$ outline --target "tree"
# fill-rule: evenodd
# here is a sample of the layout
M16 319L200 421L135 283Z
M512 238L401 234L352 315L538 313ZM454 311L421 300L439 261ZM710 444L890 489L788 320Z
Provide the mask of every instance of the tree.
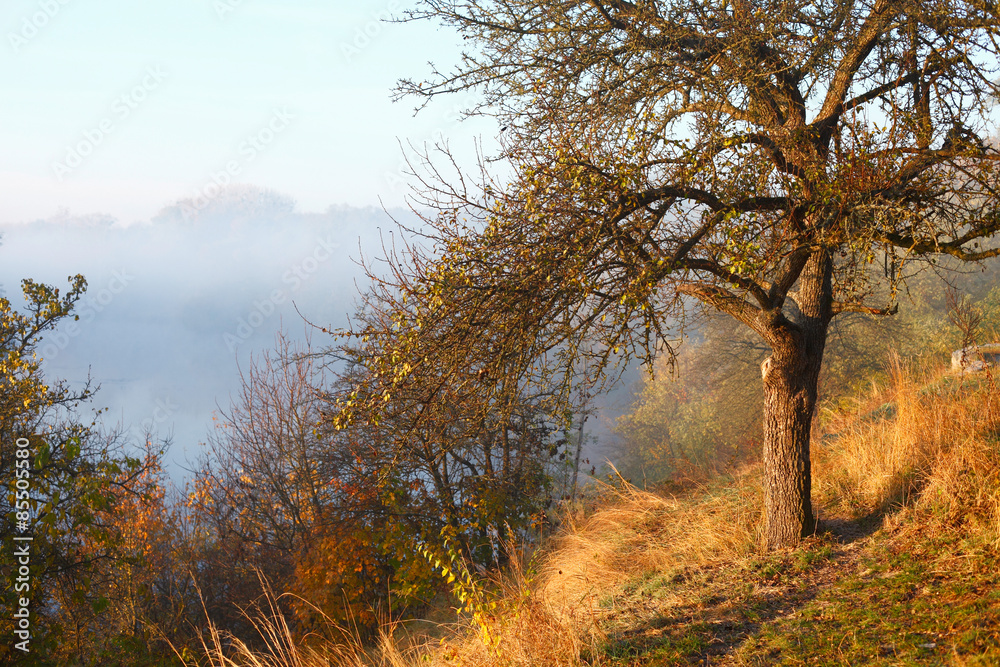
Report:
M465 557L481 565L493 565L505 555L497 549L496 537L508 529L523 531L537 524L551 496L551 458L566 455L568 440L557 435L551 389L535 383L511 383L506 392L490 397L479 391L492 370L478 358L465 359L464 348L441 338L463 323L432 317L424 322L428 294L420 282L412 282L404 272L407 262L396 260L394 282L385 282L370 274L374 282L358 315L360 345L341 345L337 354L349 363L340 377L328 421L364 451L369 478L359 477L359 485L377 489L393 479L396 519L407 525L406 532L423 546L445 547L445 542L456 545ZM502 382L511 375L493 372L493 377Z
M324 388L318 366L281 333L275 350L251 360L249 369L241 374L242 386L230 409L220 415L188 498L193 520L203 533L196 558L202 565L198 583L212 623L230 632L249 630L240 609L251 604L261 593L256 571L280 591L291 591L317 602L315 593L296 586L296 565L307 557L308 546L332 500L328 482L334 471L336 453L325 451L315 429L320 417L318 392Z
M363 633L377 632L380 611L404 606L411 601L390 589L400 568L400 553L413 547L400 541L399 507L402 503L401 467L386 471L391 455L374 455L371 443L357 438L361 430L332 432L320 426L328 395L336 390L317 353L292 343L284 334L279 334L275 350L254 359L242 378L242 388L228 412L223 414L209 443L208 457L198 472L189 502L198 525L205 530L199 558L205 565L216 559L228 561L225 566L202 567L199 584L214 624L229 631L240 631L246 620L238 610L260 597L259 580L250 573L255 570L277 589L293 593L281 599L297 612L293 630L303 634L321 625L324 617Z
M437 19L456 29L470 47L453 70L434 70L426 81L402 81L399 91L426 100L458 91L477 91L481 102L468 112L497 118L508 179L446 178L426 153L416 206L432 206L427 233L434 244L412 270L411 284L423 290L399 321L403 335L383 359L385 372L398 379L423 362L438 364L438 373L469 366L483 373L481 406L499 402L556 355L567 369L586 354L599 374L620 358L670 352L669 330L693 303L720 310L756 332L771 349L761 368L763 378L766 541L772 548L792 544L815 529L810 496L810 433L828 328L838 314L852 312L887 315L895 311L895 289L914 260L949 255L968 262L996 256L1000 249L985 243L1000 227L997 205L998 152L983 140L991 120L1000 15L995 4L979 0L556 0L425 0L403 19ZM438 354L413 342L429 330ZM884 300L871 297L878 283L890 285ZM392 382L379 400L392 401Z
M63 664L72 657L80 660L95 659L108 635L109 615L99 618L111 602L104 595L116 589L108 583L108 571L139 562L131 543L137 534L117 520L126 511L142 511L151 505L156 484L148 477L158 469L160 453L147 449L144 456L128 455L118 437L100 433L93 423L82 419L78 411L93 393L89 385L75 392L64 382L44 377L37 351L43 338L69 316L87 285L82 275L70 279L70 289L62 296L59 289L29 280L21 281L25 307L21 313L5 298L0 298L0 473L9 483L0 499L0 537L5 545L17 545L0 553L0 574L8 583L3 596L4 608L11 610L0 623L0 631L8 639L0 648L0 662L11 663L49 664L38 656L50 657L52 664ZM138 628L117 626L113 638L132 635Z
M709 311L706 318L690 328L688 338L671 367L667 359L658 359L656 371L645 376L630 410L616 421L617 444L608 453L621 473L632 480L655 483L714 474L759 458L763 436L762 424L763 392L756 371L770 350L761 338L737 320L717 311ZM904 308L894 318L880 318L862 313L844 313L830 324L819 382L818 409L842 407L873 381L885 379L887 354L891 350L903 358L947 359L963 340L947 326L946 305L953 288L933 272L926 272L907 281ZM962 299L974 312L973 299L988 307L985 297L996 280L997 265L993 261L989 270L960 275L954 271L944 274L961 292L972 291Z
M164 502L164 483L166 476L161 467L161 454L150 446L144 457L116 473L109 469L108 476L91 487L106 487L97 507L90 508L95 513L94 524L63 527L70 535L78 572L58 575L48 582L52 624L59 627L57 646L49 650L48 657L58 664L74 659L80 664L106 664L109 660L124 664L147 665L169 647L160 633L171 633L176 642L178 633L174 618L164 612L178 599L171 588L164 589L162 585L173 573L166 566L171 557L169 541L174 531L169 521L172 513ZM78 472L86 474L86 469L78 465Z

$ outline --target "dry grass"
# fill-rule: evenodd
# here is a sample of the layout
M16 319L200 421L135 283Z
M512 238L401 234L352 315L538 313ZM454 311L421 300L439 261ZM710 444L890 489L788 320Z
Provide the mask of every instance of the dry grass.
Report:
M198 659L191 659L189 651L174 651L185 667L409 667L417 662L398 644L393 635L399 624L389 621L382 626L376 648L366 648L358 637L358 633L341 626L317 609L316 612L324 616L325 636L311 635L302 638L295 635L281 609L278 596L272 591L268 582L258 573L262 590L262 597L252 608L242 610L243 616L254 629L266 648L262 650L254 648L243 639L221 632L209 620L207 637L201 637L200 655Z
M603 488L598 509L583 519L568 518L561 534L550 541L537 563L528 563L511 547L512 567L483 588L496 591L497 607L434 629L440 641L387 624L377 648L365 647L357 640L312 643L320 648L305 648L293 639L272 598L251 619L270 650L262 654L233 639L212 635L203 647L210 667L363 667L405 667L409 665L495 667L602 665L608 662L604 630L615 611L605 603L633 582L658 574L738 562L759 552L761 495L759 468L750 468L729 480L720 480L679 497L664 497L625 485ZM814 491L822 511L859 516L894 513L890 520L904 531L960 531L963 539L973 535L986 549L1000 548L1000 394L991 376L955 377L941 369L920 374L895 357L889 364L889 381L858 402L856 408L830 420L835 436L814 444ZM690 601L663 599L667 607Z
M889 362L889 381L886 386L873 388L870 398L860 403L854 414L841 416L839 433L825 445L816 446L814 487L821 504L859 517L905 507L903 518L916 511L923 521L936 520L942 525L961 523L964 529L972 529L988 541L1000 546L1000 446L1000 393L992 375L954 376L943 369L922 373L907 366L895 356Z
M455 634L455 639L433 657L432 664L461 664L475 667L602 664L598 647L605 639L600 623L610 612L600 607L601 599L638 576L654 571L694 567L717 561L737 558L755 551L759 538L760 488L753 473L740 474L732 485L713 491L702 490L685 499L667 498L639 490L627 484L602 489L601 508L581 522L568 521L561 535L551 542L534 578L525 575L525 566L513 567L501 585L503 604L491 618L488 636L499 638L497 646L490 646L473 625ZM591 656L585 664L580 656Z
M755 551L759 540L760 477L749 471L737 476L733 483L710 490L701 489L684 498L665 498L624 484L602 489L600 503L603 507L581 522L568 521L560 536L555 538L536 569L510 544L511 565L502 577L489 582L499 605L478 619L465 617L448 626L436 629L447 638L436 642L404 632L398 624L385 626L378 647L368 649L338 628L347 641L306 643L296 641L264 581L264 603L246 614L268 648L263 653L238 640L212 631L203 645L204 662L213 667L403 667L409 665L459 665L475 667L552 665L571 667L584 664L581 655L590 655L587 665L601 665L599 645L605 638L599 624L609 611L599 608L600 598L639 575L735 559Z
M684 498L666 497L639 490L628 485L605 491L604 507L578 525L573 525L553 543L538 589L539 596L562 614L592 606L598 595L646 572L701 565L714 561L744 556L755 550L759 542L761 489L758 476L747 471L736 476L731 485L694 493Z

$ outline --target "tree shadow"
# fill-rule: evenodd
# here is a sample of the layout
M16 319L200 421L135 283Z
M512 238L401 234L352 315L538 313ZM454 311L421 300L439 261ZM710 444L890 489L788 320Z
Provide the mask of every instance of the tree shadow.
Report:
M859 518L850 518L839 517L825 518L821 517L817 531L818 536L829 535L841 544L850 544L869 537L882 528L888 515L899 509L880 509L869 513Z
M884 511L854 520L832 520L821 526L822 532L806 541L801 548L759 555L739 562L697 569L691 578L675 577L667 585L672 598L684 600L679 604L664 605L657 611L653 599L638 600L636 606L645 606L650 613L607 635L601 654L613 661L640 661L644 664L715 664L726 660L746 642L759 634L765 625L794 616L855 567L862 551L849 546L878 531L886 518Z

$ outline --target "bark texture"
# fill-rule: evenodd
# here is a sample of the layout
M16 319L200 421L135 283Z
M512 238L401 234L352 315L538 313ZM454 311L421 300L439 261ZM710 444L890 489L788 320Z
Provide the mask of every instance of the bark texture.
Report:
M798 291L794 294L790 317L779 317L768 332L773 354L762 365L765 405L763 454L766 528L765 537L767 547L772 549L796 544L803 537L816 531L811 502L811 472L810 449L811 427L816 404L819 376L829 323L832 318L832 265L828 251L817 251L810 257L800 277Z
M814 531L815 523L811 505L810 433L816 394L815 382L799 373L811 374L794 355L774 354L764 378L765 411L764 416L764 446L763 450L766 530L765 538L768 549L796 544L798 540Z

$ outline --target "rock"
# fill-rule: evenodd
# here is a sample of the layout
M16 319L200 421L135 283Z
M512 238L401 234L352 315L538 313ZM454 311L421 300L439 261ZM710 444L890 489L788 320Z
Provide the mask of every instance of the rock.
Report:
M957 373L971 373L983 371L989 366L994 366L1000 363L1000 342L982 345L975 345L954 351L951 358L953 371Z

